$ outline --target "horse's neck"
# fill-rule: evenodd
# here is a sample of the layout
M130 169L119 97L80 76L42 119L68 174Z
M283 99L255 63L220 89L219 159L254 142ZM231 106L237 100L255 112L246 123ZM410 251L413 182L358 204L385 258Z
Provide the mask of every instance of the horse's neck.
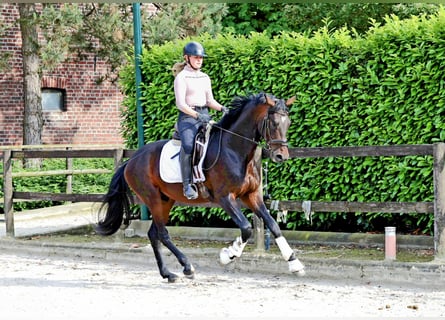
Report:
M250 115L250 112L244 112L240 119L237 120L228 130L234 133L229 135L227 139L227 143L230 147L242 150L244 154L248 154L253 153L257 146L260 138L258 131L259 124L257 119L255 122L255 118Z
M259 123L260 119L264 118L264 114L267 110L261 108L254 109L255 107L251 106L252 109L247 109L243 110L240 116L229 126L224 128L223 130L213 131L209 147L213 150L209 158L210 162L218 160L221 155L228 154L231 159L237 158L239 163L247 163L251 161L254 156L255 151L258 145L260 138L258 131Z

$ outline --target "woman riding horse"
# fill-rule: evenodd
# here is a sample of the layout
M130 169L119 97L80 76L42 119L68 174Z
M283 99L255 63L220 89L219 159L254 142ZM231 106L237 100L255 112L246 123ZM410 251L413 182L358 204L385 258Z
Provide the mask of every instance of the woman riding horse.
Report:
M252 234L252 225L243 213L238 199L248 208L261 218L274 237L284 259L288 262L289 270L300 275L304 275L304 267L282 234L278 225L264 204L261 180L261 157L256 157L259 143L265 141L269 156L275 162L283 162L289 158L288 146L286 136L290 123L288 106L294 101L295 97L286 101L261 93L256 95L235 98L232 103L232 108L217 124L213 124L204 165L205 179L203 183L207 191L207 199L200 195L195 199L188 199L183 195L181 183L169 183L162 180L159 169L162 148L169 140L162 140L150 143L141 148L115 172L104 200L106 214L96 227L98 234L109 235L114 233L121 227L124 213L127 220L130 213L131 189L150 211L153 220L148 233L161 276L172 283L179 277L167 269L161 250L161 244L167 247L176 257L183 268L183 273L190 278L194 276L194 268L187 258L173 243L166 228L170 211L176 201L183 203L194 204L209 202L215 203L225 210L240 229L241 234L229 247L221 249L220 256L221 263L226 264L241 256L243 250Z

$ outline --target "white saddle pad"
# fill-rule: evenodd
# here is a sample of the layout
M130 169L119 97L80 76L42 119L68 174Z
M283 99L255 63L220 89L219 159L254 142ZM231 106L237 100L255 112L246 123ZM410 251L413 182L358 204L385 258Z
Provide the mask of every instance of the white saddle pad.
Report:
M161 151L159 168L160 174L162 180L168 183L182 183L182 177L180 165L179 156L181 146L181 142L178 140L169 140L163 147ZM206 180L205 175L203 171L203 163L207 150L211 126L208 125L205 138L205 144L200 141L195 141L196 145L194 146L202 148L202 157L199 159L198 164L193 166L192 170L193 182L198 183L204 182Z
M179 155L181 145L180 141L175 140L171 140L165 144L161 152L159 169L160 167L160 175L162 180L168 183L182 183L182 177L180 168Z

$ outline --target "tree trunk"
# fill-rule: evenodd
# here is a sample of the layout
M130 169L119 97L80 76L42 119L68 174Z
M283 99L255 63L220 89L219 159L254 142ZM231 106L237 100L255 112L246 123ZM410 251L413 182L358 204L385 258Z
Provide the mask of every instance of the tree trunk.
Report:
M37 24L33 22L36 11L34 3L19 3L20 19L20 25L22 40L22 51L24 83L23 81L24 102L23 145L38 145L42 144L42 138L43 120L41 100L41 89L40 85L41 79L39 71L40 67L39 48L38 39ZM38 159L25 164L28 166L39 166L42 160Z

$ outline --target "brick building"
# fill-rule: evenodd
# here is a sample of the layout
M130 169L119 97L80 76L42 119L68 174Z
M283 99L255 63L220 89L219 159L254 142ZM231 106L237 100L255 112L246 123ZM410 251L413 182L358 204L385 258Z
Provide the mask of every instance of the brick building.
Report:
M123 97L117 85L107 81L100 82L100 77L106 73L107 64L91 55L81 62L67 62L50 74L42 74L41 88L49 92L64 93L63 108L44 108L43 113L44 122L42 136L43 144L119 144L123 142L120 132L120 110ZM0 50L12 54L9 63L11 67L6 73L0 73L0 146L17 145L22 145L24 99L20 27L15 22L19 16L18 4L0 4L0 17L9 27L5 37L0 38Z

